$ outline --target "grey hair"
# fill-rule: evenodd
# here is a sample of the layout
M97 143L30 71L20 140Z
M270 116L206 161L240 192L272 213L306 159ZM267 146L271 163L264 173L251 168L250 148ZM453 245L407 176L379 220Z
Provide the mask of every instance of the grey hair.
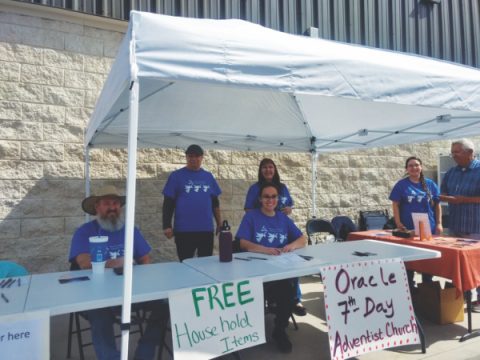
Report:
M465 138L459 140L453 141L451 145L461 145L464 151L465 150L471 150L474 154L475 150L475 147L472 141L469 140Z

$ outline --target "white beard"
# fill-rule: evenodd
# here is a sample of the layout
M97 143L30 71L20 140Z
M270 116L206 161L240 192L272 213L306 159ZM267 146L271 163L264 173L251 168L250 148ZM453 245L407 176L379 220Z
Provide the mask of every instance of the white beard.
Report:
M120 230L124 227L125 223L123 214L122 213L119 217L114 220L108 219L110 218L103 219L99 217L97 217L97 221L101 228L106 231L113 232Z

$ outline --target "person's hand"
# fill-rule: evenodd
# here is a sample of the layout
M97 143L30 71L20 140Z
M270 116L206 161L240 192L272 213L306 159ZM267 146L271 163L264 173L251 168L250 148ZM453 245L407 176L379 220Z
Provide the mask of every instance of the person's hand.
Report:
M219 235L220 231L221 233L221 228L223 228L219 225L217 225L215 230L215 234L216 236Z
M282 249L276 248L263 247L262 249L262 253L270 255L280 255L282 253Z
M441 201L445 201L449 203L456 204L460 204L465 197L463 196L457 195L459 196L447 196L443 195L439 197Z
M438 235L442 235L443 233L443 228L442 224L437 224L435 228L435 234Z
M293 244L291 243L289 244L288 244L281 249L284 253L293 251L294 249L295 251L295 248Z
M122 257L118 257L120 258L112 259L107 260L106 264L105 265L106 268L110 268L123 267L124 262L124 258Z
M398 230L405 231L407 230L405 226L401 223L397 223L399 224L396 224Z
M166 239L171 239L173 236L173 229L171 228L167 228L165 229L164 230L164 235L168 238Z
M285 207L280 210L286 215L290 215L292 212L292 208L290 207Z
M468 197L460 195L455 195L457 196L452 196L452 200L448 202L454 204L459 204L468 203Z

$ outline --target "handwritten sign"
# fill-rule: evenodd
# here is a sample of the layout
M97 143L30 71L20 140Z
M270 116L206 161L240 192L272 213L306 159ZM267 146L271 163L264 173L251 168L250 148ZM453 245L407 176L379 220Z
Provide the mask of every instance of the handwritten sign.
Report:
M325 304L329 335L330 354L332 359L343 359L378 350L420 342L419 333L413 310L405 267L401 259L387 259L326 266L321 269L325 294Z
M0 353L2 358L7 358L13 360L19 360L28 359L37 360L50 358L49 350L50 318L48 312L42 311L43 312L22 313L0 317Z
M169 302L171 318L172 340L176 359L209 359L246 348L265 343L263 286L259 279L249 279L181 290L171 293L169 297Z

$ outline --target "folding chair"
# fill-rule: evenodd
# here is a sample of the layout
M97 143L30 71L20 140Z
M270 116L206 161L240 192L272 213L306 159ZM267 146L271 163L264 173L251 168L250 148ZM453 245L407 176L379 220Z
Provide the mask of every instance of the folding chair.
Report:
M343 241L347 240L348 234L353 231L357 231L357 227L351 218L347 216L336 216L332 219L331 223L333 227L335 232L335 236L337 241Z
M317 233L328 233L335 236L335 231L332 225L328 220L320 219L311 219L307 221L306 228L308 239L308 244L311 245L312 243L312 235L313 235Z

